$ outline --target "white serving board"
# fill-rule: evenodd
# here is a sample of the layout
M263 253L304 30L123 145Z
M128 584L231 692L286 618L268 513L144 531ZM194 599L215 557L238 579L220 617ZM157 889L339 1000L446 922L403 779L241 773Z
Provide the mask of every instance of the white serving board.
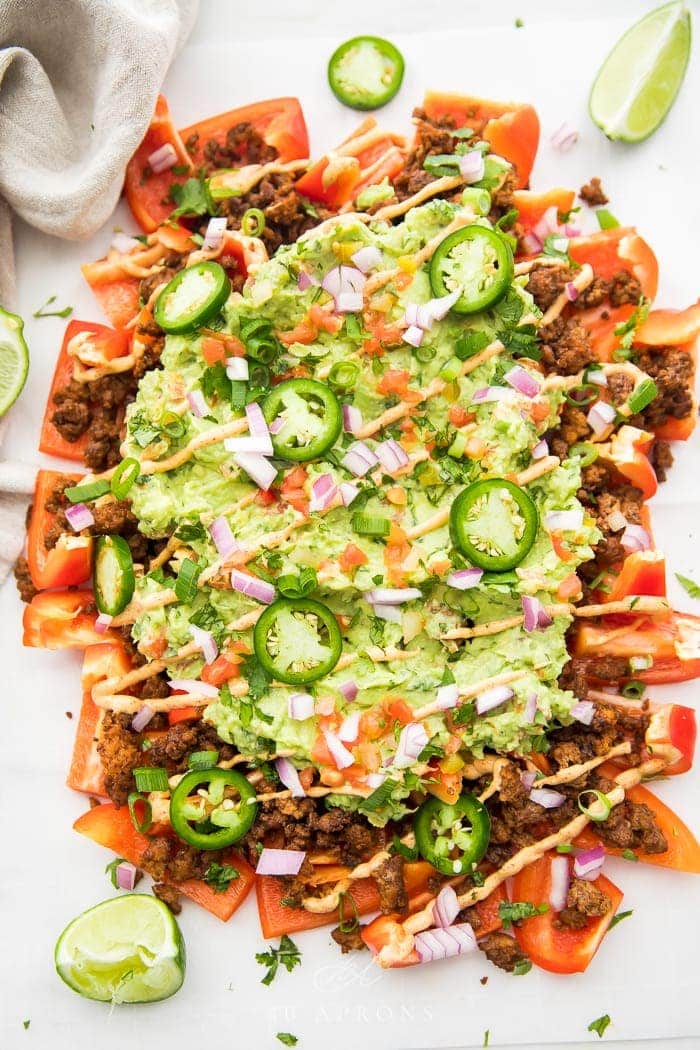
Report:
M21 648L21 606L10 583L0 591L0 646L4 679L0 795L0 915L0 1047L119 1050L133 1044L154 1050L200 1043L274 1049L278 1030L297 1034L300 1050L400 1050L481 1045L487 1028L491 1046L598 1041L586 1031L589 1021L606 1012L614 1019L605 1040L692 1037L700 1031L697 978L697 883L692 876L611 860L605 869L625 890L624 906L635 913L611 934L587 974L563 978L534 971L522 978L510 978L479 957L380 974L363 955L341 958L326 929L297 936L304 964L265 988L253 956L264 947L252 898L227 926L189 904L180 918L190 961L183 991L165 1004L110 1010L69 993L53 973L52 952L56 937L69 918L112 893L103 869L110 855L71 831L71 823L86 807L85 799L63 787L75 725L64 714L79 709L78 655ZM576 23L567 32L561 24L393 37L407 58L404 90L380 117L390 127L408 130L410 112L427 87L534 102L540 114L544 139L532 181L535 189L557 184L576 186L599 174L611 198L610 207L623 222L635 222L655 248L662 268L658 304L683 307L700 294L696 247L700 216L694 193L700 150L695 102L700 92L698 62L692 64L681 96L665 126L649 142L633 148L608 143L586 117L586 94L595 70L624 25L615 19ZM323 39L237 43L238 5L232 5L204 43L184 49L164 86L179 125L259 98L298 93L307 114L314 155L343 138L359 118L336 103L325 85L325 63L337 40ZM76 245L52 240L18 223L16 240L20 313L27 317L52 293L79 318L103 320L79 273L79 263L103 255L115 225L131 231L134 223L124 207L90 243ZM698 575L698 439L679 452L672 478L655 500L654 530L672 571ZM13 412L4 454L38 463L38 429L64 322L27 321L33 365L24 395ZM658 785L659 793L699 832L700 776L696 773ZM582 130L581 142L565 157L553 152L547 136L566 119ZM692 703L699 689L692 683L665 694ZM681 608L697 606L673 583L671 595Z

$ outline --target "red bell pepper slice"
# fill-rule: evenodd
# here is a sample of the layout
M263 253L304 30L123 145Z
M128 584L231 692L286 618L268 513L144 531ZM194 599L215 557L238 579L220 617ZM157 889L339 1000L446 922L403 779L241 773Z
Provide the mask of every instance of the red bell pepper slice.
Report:
M662 553L650 550L631 553L626 557L618 574L610 577L610 590L600 593L600 601L605 602L618 601L628 596L639 595L666 596L666 579L665 558Z
M72 381L74 364L73 359L68 353L68 345L75 336L82 332L92 332L91 342L95 342L100 350L109 358L121 356L129 352L130 335L123 332L117 332L103 325L91 322L71 320L66 329L56 365L42 424L39 446L40 452L76 462L82 462L84 449L89 440L87 433L82 435L74 442L70 442L62 436L51 421L56 408L53 399L56 392L65 388Z
M107 803L90 809L73 824L75 830L111 850L119 856L138 866L149 841L148 837L137 832L126 807L116 809L113 804ZM228 920L243 902L251 889L255 878L253 870L240 855L233 853L225 857L226 863L232 864L239 873L239 877L232 880L225 892L218 893L204 881L193 879L174 884L181 893L224 922Z
M165 145L171 145L175 151L178 165L187 166L189 174L193 169L192 161L185 148L183 139L175 128L167 101L163 95L158 95L154 115L142 141L127 165L124 190L127 201L136 220L145 232L152 232L170 213L174 207L168 200L169 186L174 182L183 182L188 175L175 176L170 169L159 174L147 173L149 155Z
M92 539L79 536L61 536L55 547L48 549L45 544L45 537L56 516L48 510L46 505L52 494L58 479L68 477L77 484L81 479L81 475L63 475L54 471L39 470L37 474L36 484L28 531L28 563L33 584L39 590L54 588L76 586L88 580L91 574Z
M423 107L429 119L436 120L449 116L457 127L472 127L477 134L490 143L493 153L504 157L514 165L517 177L516 189L527 187L538 147L540 128L537 113L531 105L511 102L500 102L459 95L428 92L425 97Z
M653 442L653 434L625 423L614 433L609 442L598 444L599 458L609 461L621 475L642 491L644 499L648 500L657 492L658 480L647 454Z
M640 325L635 334L635 345L654 347L674 347L690 354L695 364L697 338L700 331L700 302L683 310L659 310L651 311L645 321ZM655 434L658 439L670 441L678 440L683 441L688 439L694 431L697 421L697 409L695 403L692 409L686 417L679 419L669 418L666 422L655 428Z
M557 187L545 192L538 192L527 190L516 190L513 195L513 205L518 211L518 224L522 229L523 234L530 233L542 219L549 208L555 207L558 214L568 215L574 205L575 197L575 191Z
M249 123L260 134L267 144L275 148L281 162L307 158L309 154L308 132L301 104L296 97L283 97L250 104L200 121L182 130L180 135L184 143L193 135L198 135L198 142L191 155L195 168L205 163L203 149L206 142L213 139L221 145L225 144L227 132L238 123Z
M191 705L169 711L168 714L168 722L171 727L185 721L195 721L200 719L201 715L201 709Z
M514 926L515 937L521 949L534 964L547 971L564 974L578 973L586 970L598 949L623 898L623 892L602 874L591 883L609 898L611 906L607 914L601 917L590 917L581 929L555 926L556 913L550 908L542 914L526 919ZM547 853L541 858L525 868L514 877L510 900L535 904L548 904L551 885L551 862L556 853Z
M693 764L697 732L695 709L676 704L652 705L651 709L654 716L645 736L645 740L652 749L656 746L671 744L681 753L681 757L671 765L664 769L664 775L677 775L688 771Z
M330 161L327 155L315 163L295 184L298 192L310 200L321 203L331 209L338 209L344 204L351 202L365 186L380 183L385 176L391 179L400 173L404 163L404 157L397 145L399 138L391 133L381 131L373 117L364 120L353 133L341 143L335 153L346 158L346 164L339 168L330 183L326 174Z
M628 659L641 654L651 656L653 662L650 668L634 672L634 677L648 684L661 684L684 681L700 677L700 617L671 611L667 617L651 620L647 617L623 616L608 616L602 624L578 623L574 638L574 654L583 657L615 656Z
M69 590L65 591L48 591L37 594L25 608L23 616L23 642L25 646L52 649L82 649L103 642L108 635L95 630L96 610L92 592L88 590Z

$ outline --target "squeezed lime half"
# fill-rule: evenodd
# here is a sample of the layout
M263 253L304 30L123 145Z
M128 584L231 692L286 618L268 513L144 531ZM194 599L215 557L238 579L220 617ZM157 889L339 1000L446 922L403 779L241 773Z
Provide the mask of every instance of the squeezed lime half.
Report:
M26 381L29 364L29 354L23 335L23 320L19 317L0 308L0 416L4 415L21 393Z

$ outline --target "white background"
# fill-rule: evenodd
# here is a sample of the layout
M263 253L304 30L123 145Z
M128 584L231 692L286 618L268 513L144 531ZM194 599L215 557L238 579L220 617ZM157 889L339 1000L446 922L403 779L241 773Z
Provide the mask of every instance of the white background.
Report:
M108 1050L136 1044L154 1050L196 1043L275 1048L277 1030L296 1033L301 1050L378 1050L482 1045L484 1029L490 1029L492 1045L552 1045L555 1040L599 1042L586 1025L606 1011L613 1019L605 1040L652 1039L675 1049L698 1047L697 884L693 877L612 860L607 866L635 914L613 931L587 975L561 978L534 972L512 979L478 958L383 974L367 968L366 956L341 959L325 930L298 936L304 964L266 989L252 955L263 947L253 900L226 926L188 904L180 920L189 951L189 974L181 994L165 1004L114 1011L79 999L62 986L52 970L54 940L71 916L112 893L102 869L110 856L71 831L70 824L86 808L84 799L63 788L74 726L64 714L79 711L78 656L21 649L20 605L10 583L0 593L0 646L4 676L0 795L0 915L0 1047L85 1050L96 1045ZM654 245L662 267L658 304L683 307L700 294L696 242L700 219L696 197L699 143L696 106L700 85L697 59L692 65L680 98L665 126L647 143L632 148L607 142L586 118L586 95L595 71L623 26L651 5L626 0L589 0L584 12L564 2L428 3L423 0L269 2L251 10L225 0L202 0L202 12L190 44L174 66L165 88L181 127L202 116L259 98L298 93L308 116L313 154L341 139L358 119L335 102L325 84L326 59L339 40L359 32L391 34L408 59L404 89L380 117L390 126L408 130L409 112L426 87L534 101L540 114L544 136L532 184L537 188L559 183L578 187L593 174L602 176L613 210L623 222L635 222ZM26 317L52 293L84 319L102 319L79 275L79 262L102 255L116 225L134 229L125 211L88 245L66 245L21 227L17 229L19 309ZM656 539L667 552L670 572L699 573L696 546L698 499L697 440L679 456L673 479L655 500ZM64 322L45 320L27 324L33 366L25 393L13 413L5 454L36 461L38 427ZM698 832L698 774L659 784L658 791ZM547 137L565 119L582 129L581 143L563 158L552 151ZM698 690L694 684L673 690L673 697L691 703ZM690 599L674 585L671 593L678 606L698 612ZM517 15L527 23L523 30L512 26Z

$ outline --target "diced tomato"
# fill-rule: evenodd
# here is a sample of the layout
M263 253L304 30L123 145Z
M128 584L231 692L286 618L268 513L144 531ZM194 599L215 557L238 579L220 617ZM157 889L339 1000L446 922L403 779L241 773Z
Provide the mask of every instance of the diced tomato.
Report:
M231 657L225 654L221 654L209 665L205 665L200 676L202 681L217 687L231 680L240 676L240 659L237 657Z
M201 709L193 706L186 706L168 712L168 722L171 727L185 721L195 721L200 719L201 715Z
M353 543L349 543L341 553L338 559L339 566L343 572L348 572L368 562L368 557L362 550Z
M280 494L285 501L300 513L307 513L309 502L309 498L305 488L307 477L306 469L302 466L297 466L285 474L280 490Z
M581 581L576 573L572 573L564 578L557 589L557 596L563 601L579 598L582 592Z
M313 304L309 311L309 320L320 330L332 334L338 333L343 324L343 318L336 315L328 313L328 311L321 308L318 304Z
M576 556L573 552L569 550L565 543L563 536L560 530L553 530L550 534L550 539L554 550L560 560L564 562L568 562L574 560Z
M137 832L134 827L127 807L116 809L110 802L90 809L73 824L75 830L138 866L145 850L151 839ZM218 893L204 881L193 879L174 884L181 893L223 921L227 921L239 907L250 891L255 880L254 871L239 854L229 853L221 862L230 863L238 871L239 877L232 880L224 893Z
M387 707L388 713L393 720L401 722L403 726L413 721L414 717L413 708L404 700L399 698L389 699Z
M666 596L666 575L664 555L658 551L649 550L631 553L626 557L618 574L612 577L609 591L601 592L600 599L604 602L620 600L628 596L639 595Z
M431 760L430 782L425 786L428 792L448 804L454 804L461 794L463 781L461 770L445 772L436 760Z
M67 326L56 364L42 424L39 449L46 454L82 463L84 450L89 439L86 433L73 442L69 442L61 435L52 422L52 417L56 409L53 400L55 394L66 387L72 381L74 364L73 359L68 353L68 345L73 338L81 332L91 332L100 349L110 358L128 353L130 337L125 333L115 331L101 324L76 320L71 320Z
M327 174L330 159L326 156L315 163L296 183L297 192L313 201L320 202L333 210L353 200L364 186L381 182L384 177L393 178L403 168L403 155L396 145L397 137L380 131L374 118L368 117L334 152L334 156L342 155L347 161L340 167L335 160L336 172L330 180Z
M603 624L578 623L574 639L574 651L576 655L593 659L602 656L616 656L628 659L641 654L650 656L653 661L651 668L634 672L634 677L650 684L658 684L686 681L700 676L700 617L671 611L667 617L656 617L652 620L646 617L614 616L606 617Z
M514 165L517 177L516 189L527 186L538 148L540 127L536 111L531 105L509 102L500 102L465 96L427 92L423 106L429 119L433 120L450 117L457 128L472 127L478 135L490 143L493 153L504 157Z
M464 426L475 418L473 413L469 411L457 402L451 406L448 412L448 418L450 423L454 426L459 428Z
M622 892L608 879L601 875L591 883L609 898L612 907L604 917L590 917L582 928L577 929L556 925L556 912L549 907L545 913L524 920L513 928L519 946L535 965L550 972L567 974L585 971L599 947L623 898ZM549 853L522 870L513 879L511 900L521 902L528 902L534 905L548 904L551 885L551 861L557 854Z
M209 337L203 337L201 341L200 347L203 359L209 367L219 362L224 362L227 356L224 344L221 340Z
M52 649L81 649L105 641L106 635L95 630L96 613L92 591L86 590L69 590L65 591L48 591L37 594L24 610L23 619L23 642L25 646Z

